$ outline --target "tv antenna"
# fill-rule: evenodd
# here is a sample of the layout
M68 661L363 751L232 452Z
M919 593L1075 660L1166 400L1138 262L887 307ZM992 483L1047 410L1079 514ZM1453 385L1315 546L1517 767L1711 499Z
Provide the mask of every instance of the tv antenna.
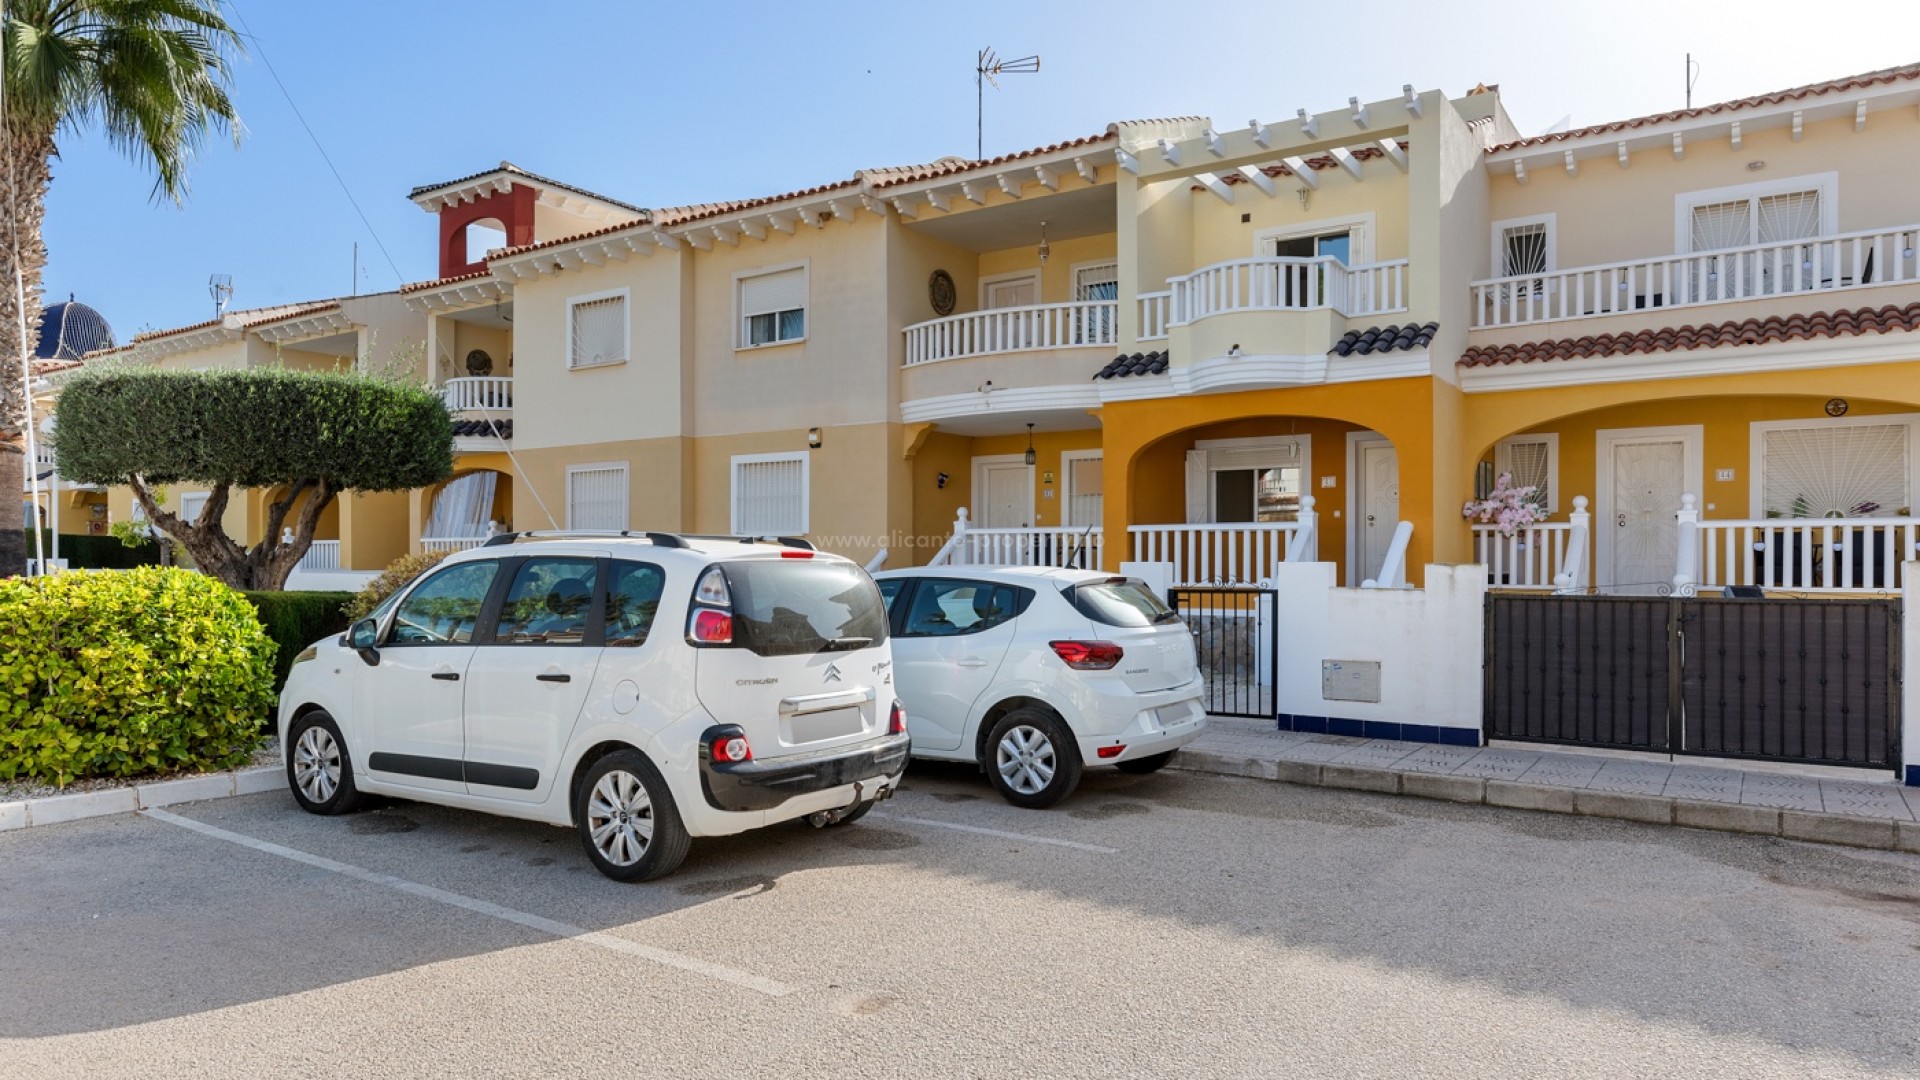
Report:
M1690 110L1694 85L1697 81L1701 69L1699 64L1693 61L1690 52L1685 55L1685 107Z
M984 106L984 85L990 83L998 89L997 75L1023 73L1037 73L1040 69L1040 59L1036 54L1012 60L1002 60L992 48L988 47L978 51L976 64L977 128L976 161L984 158L983 122Z
M215 319L222 317L232 297L233 291L232 276L225 274L214 274L209 277L208 290L215 306Z

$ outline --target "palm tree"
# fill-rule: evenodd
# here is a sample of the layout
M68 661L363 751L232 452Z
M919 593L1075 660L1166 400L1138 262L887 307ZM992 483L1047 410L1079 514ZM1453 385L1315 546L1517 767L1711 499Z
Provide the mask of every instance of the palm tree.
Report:
M0 191L0 576L18 573L23 567L24 408L23 367L32 347L20 338L22 325L32 335L41 318L41 275L47 258L41 229L59 138L99 126L113 145L155 172L154 198L179 202L185 195L187 166L204 137L215 131L239 137L240 127L229 93L229 56L240 52L240 38L221 16L219 0L0 0Z

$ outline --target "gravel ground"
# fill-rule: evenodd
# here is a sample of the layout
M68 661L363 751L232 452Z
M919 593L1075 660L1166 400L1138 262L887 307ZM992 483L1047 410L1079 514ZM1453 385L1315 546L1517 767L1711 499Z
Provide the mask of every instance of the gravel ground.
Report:
M54 784L25 780L0 781L0 803L53 796L125 788L206 774L205 770L182 770L173 772L131 777L81 779L62 787ZM248 767L281 764L278 736L269 736L255 753Z

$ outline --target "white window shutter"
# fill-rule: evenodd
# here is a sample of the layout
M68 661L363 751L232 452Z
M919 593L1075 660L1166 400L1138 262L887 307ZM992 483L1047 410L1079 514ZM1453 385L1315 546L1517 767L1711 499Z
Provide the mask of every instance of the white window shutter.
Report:
M1189 450L1186 456L1186 514L1188 523L1206 523L1209 518L1209 491L1208 450Z
M741 536L803 535L807 531L806 482L807 460L803 457L796 456L777 459L734 461L733 531Z
M574 304L571 308L571 353L569 367L582 367L621 362L627 360L627 299L622 295Z
M570 470L568 474L567 528L581 530L623 530L629 528L627 498L627 470L623 465Z
M789 269L742 279L740 287L741 313L742 317L803 308L807 305L807 282L804 267L794 267Z

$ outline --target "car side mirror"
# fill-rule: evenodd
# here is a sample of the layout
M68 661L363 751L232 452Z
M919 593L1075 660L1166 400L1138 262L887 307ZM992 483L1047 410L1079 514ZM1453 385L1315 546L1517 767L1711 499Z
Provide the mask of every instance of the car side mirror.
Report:
M365 618L353 624L349 631L349 644L370 667L379 663L379 655L377 650L378 632L377 621L373 618Z

